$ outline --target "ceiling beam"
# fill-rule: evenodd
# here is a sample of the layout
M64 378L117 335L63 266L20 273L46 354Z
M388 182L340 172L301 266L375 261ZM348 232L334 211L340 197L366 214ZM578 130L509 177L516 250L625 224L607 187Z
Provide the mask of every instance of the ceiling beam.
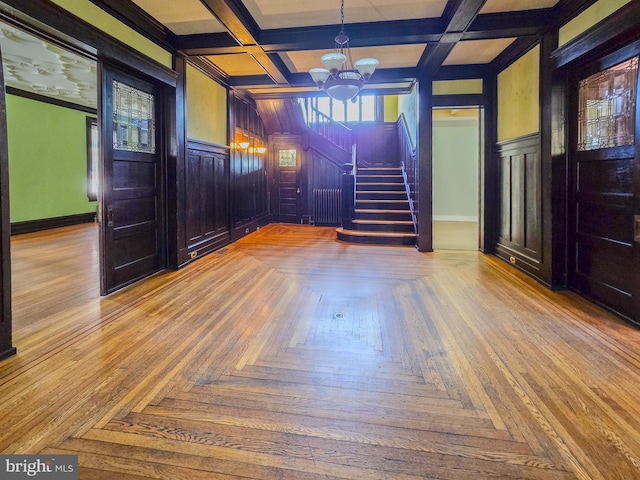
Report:
M446 25L444 34L440 42L436 44L429 44L425 50L418 64L418 70L421 76L433 76L475 19L486 0L449 0L442 17L445 21Z
M463 40L473 40L486 39L505 38L536 35L550 26L554 24L556 12L554 8L544 9L486 14L478 15L464 32Z
M276 63L260 46L257 40L259 32L259 28L240 0L202 0L201 1L223 25L230 35L240 46L244 47L247 53L251 54L276 84L283 85L288 85L287 77L288 69L284 68L284 63Z

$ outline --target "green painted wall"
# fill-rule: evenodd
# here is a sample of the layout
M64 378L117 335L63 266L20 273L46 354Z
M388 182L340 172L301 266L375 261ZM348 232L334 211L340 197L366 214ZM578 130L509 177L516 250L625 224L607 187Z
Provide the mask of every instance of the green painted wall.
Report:
M187 105L187 137L227 146L227 90L216 82L188 64L186 73Z
M150 40L110 15L88 0L51 0L56 4L64 9L89 23L149 57L170 68L172 67L172 57L171 53L163 49Z
M10 191L10 222L17 222L85 213L95 211L96 203L88 201L86 192L87 174L86 141L86 113L11 95L6 95L7 111Z

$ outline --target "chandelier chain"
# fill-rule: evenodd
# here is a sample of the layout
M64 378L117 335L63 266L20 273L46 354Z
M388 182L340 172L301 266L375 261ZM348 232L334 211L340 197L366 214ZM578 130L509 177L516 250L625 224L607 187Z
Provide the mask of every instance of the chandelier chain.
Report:
M344 30L344 0L341 0L341 28L343 32Z

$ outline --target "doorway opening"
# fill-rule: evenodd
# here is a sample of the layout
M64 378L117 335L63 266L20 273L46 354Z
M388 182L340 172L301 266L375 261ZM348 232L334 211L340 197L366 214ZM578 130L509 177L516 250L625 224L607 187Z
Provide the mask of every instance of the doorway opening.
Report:
M432 189L433 221L433 248L448 250L479 250L479 177L482 131L480 107L443 107L432 110L433 132L433 185Z

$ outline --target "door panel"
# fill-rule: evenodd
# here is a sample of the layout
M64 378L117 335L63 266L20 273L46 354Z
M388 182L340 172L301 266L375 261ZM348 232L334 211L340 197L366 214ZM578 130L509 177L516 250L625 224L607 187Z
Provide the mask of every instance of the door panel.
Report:
M300 223L300 200L301 196L300 175L300 157L299 148L297 147L283 147L276 150L276 159L278 171L278 217L280 222L287 223Z
M634 215L640 213L639 169L638 164L639 139L627 125L629 121L640 122L637 106L637 65L625 81L636 89L625 96L622 87L623 80L615 78L622 61L629 59L612 56L607 63L603 60L576 72L573 82L570 139L571 179L572 187L569 207L570 235L568 262L568 286L635 322L640 322L640 278L633 273L640 262L640 250L634 240Z
M165 267L165 258L161 148L161 126L157 119L161 110L159 89L152 84L123 73L111 67L102 65L101 116L103 159L103 182L101 224L102 276L101 293L106 294L160 270Z

